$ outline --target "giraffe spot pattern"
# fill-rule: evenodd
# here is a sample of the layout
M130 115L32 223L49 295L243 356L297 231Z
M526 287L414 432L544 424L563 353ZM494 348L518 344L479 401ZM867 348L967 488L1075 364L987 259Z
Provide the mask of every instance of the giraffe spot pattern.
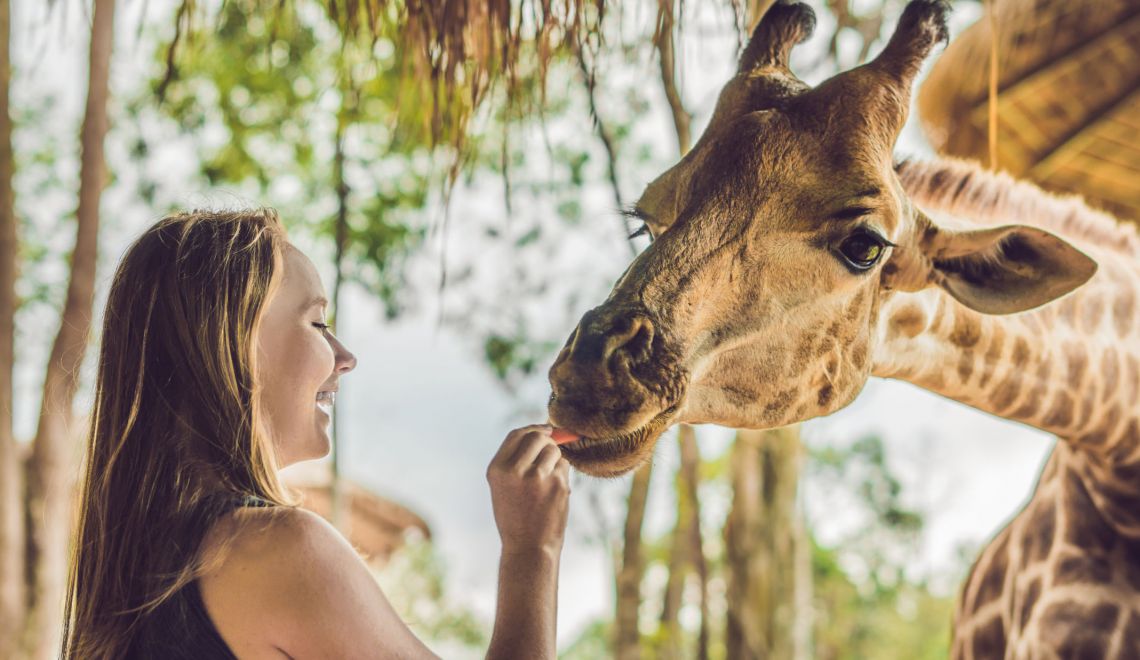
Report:
M794 357L793 364L800 365L805 364L810 361L814 353L814 337L811 335L807 335L797 348Z
M1073 342L1065 344L1064 353L1066 357L1067 375L1068 384L1075 386L1079 384L1084 376L1087 368L1088 361L1085 348Z
M1042 615L1038 634L1046 647L1054 649L1061 658L1084 659L1104 659L1106 650L1106 646L1120 614L1120 608L1116 604L1108 603L1086 604L1073 601L1060 601L1049 603Z
M973 655L974 659L998 658L1003 657L1006 644L1006 637L1003 623L1000 617L996 617L975 630L972 646Z
M1015 341L1006 379L996 387L993 396L993 404L997 410L1004 411L1014 402L1020 391L1022 383L1023 368L1029 358L1029 345L1023 337L1018 337Z
M1136 658L1140 657L1140 616L1134 611L1129 613L1128 618L1125 623L1120 646L1120 653L1118 657L1123 658ZM1139 583L1136 587L1140 588Z
M980 324L976 317L969 313L964 311L960 311L955 315L954 326L949 336L949 341L955 345L964 348L970 348L976 345L979 341L981 337L981 329Z
M1121 562L1122 574L1125 580L1133 589L1140 590L1140 565L1136 562L1133 561L1129 562ZM1140 555L1140 542L1133 541L1128 544L1129 556L1135 556Z
M1091 291L1085 295L1081 301L1079 318L1081 330L1084 333L1090 335L1096 332L1101 322L1104 312L1104 304L1101 296L1096 291ZM1075 297L1071 300L1078 300Z
M1135 487L1140 488L1140 460L1134 462L1122 464L1115 469L1115 476L1125 483L1131 484Z
M1054 502L1050 500L1044 500L1036 504L1027 523L1023 540L1021 557L1023 567L1036 564L1047 558L1052 548L1056 529L1056 511Z
M1124 398L1129 401L1134 401L1140 393L1140 365L1134 355L1128 355L1124 362L1126 374L1125 377L1127 390Z
M1016 419L1029 419L1036 415L1048 392L1048 375L1051 369L1049 359L1043 359L1039 364L1038 371L1031 384L1031 388L1021 406L1010 415Z
M1088 423L1092 415L1094 401L1094 397L1086 392L1081 398L1080 411L1077 423L1078 428L1083 427Z
M999 598L1003 594L1007 563L1008 534L1002 534L988 554L989 560L977 585L973 600L973 608L977 609Z
M733 405L738 406L746 406L756 402L759 398L759 393L753 389L736 385L721 385L720 390Z
M967 384L974 369L974 352L970 350L963 350L959 357L957 372L959 379L962 384Z
M994 405L996 410L1004 412L1015 400L1020 390L1021 379L1019 373L1015 370L1011 370L1011 372L1005 381L1001 383L995 388L992 399Z
M1062 494L1065 509L1067 513L1062 537L1067 543L1080 548L1086 553L1103 555L1108 553L1115 543L1117 538L1113 530L1107 524L1098 511L1081 477L1075 470L1067 469L1061 482Z
M1060 559L1054 568L1053 585L1058 586L1069 584L1086 584L1093 583L1106 584L1112 580L1112 570L1106 558L1090 555L1070 555Z
M1057 429L1063 429L1068 427L1072 423L1073 403L1072 398L1065 392L1059 392L1052 405L1043 422L1046 427Z
M860 289L856 295L852 300L846 309L845 313L845 317L849 324L853 324L859 319L862 314L866 291L865 289Z
M1115 463L1122 463L1131 458L1137 458L1136 455L1140 449L1140 425L1136 419L1131 419L1120 436L1116 438L1113 448L1109 450L1108 456L1109 460ZM1119 417L1119 409L1115 408L1111 411Z
M1113 304L1113 316L1114 326L1118 336L1123 338L1128 336L1136 320L1134 311L1135 303L1135 295L1130 288L1125 287L1116 297Z
M818 393L818 405L822 408L826 408L832 400L834 393L834 388L829 383L820 389Z
M890 323L893 330L908 338L913 338L919 335L925 327L926 321L926 315L922 308L916 304L911 304L902 308L895 314Z
M1113 394L1118 387L1119 371L1119 358L1115 349L1109 347L1104 352L1101 363L1101 377L1104 384L1104 390L1107 395Z
M998 363L1004 352L1004 346L1005 334L1000 325L994 325L992 329L989 346L986 351L983 360L983 365L994 365ZM984 368L978 385L985 388L994 372L993 368Z
M793 403L796 392L793 388L777 392L765 407L765 413L770 416L778 415L782 413Z
M856 344L851 351L851 363L855 368L860 370L867 364L868 348L868 342L864 339Z
M1040 596L1042 584L1040 577L1034 577L1026 586L1018 602L1020 608L1020 612L1018 618L1019 626L1019 630L1024 630L1027 626L1035 606Z

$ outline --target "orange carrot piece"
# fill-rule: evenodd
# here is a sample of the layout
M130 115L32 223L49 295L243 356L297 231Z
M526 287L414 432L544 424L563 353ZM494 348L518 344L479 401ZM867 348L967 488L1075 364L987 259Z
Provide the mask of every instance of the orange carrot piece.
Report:
M556 444L561 445L570 443L578 440L580 436L568 430L560 428L554 428L551 435Z

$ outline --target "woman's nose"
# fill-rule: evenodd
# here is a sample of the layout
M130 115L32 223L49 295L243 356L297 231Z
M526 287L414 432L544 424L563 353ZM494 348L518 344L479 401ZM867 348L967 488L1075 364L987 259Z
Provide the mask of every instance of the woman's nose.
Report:
M336 345L336 372L339 374L345 374L355 369L357 365L357 360L356 356L337 340Z

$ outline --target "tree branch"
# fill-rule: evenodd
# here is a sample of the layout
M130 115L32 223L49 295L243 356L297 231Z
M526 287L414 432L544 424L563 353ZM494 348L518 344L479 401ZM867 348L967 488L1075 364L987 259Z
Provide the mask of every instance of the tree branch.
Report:
M589 104L590 114L595 127L595 132L603 146L607 160L607 175L614 197L616 208L620 210L624 208L616 167L616 152L611 135L604 124L598 111L595 88L596 84L595 69L587 63L581 43L574 43L572 47L574 51L586 91ZM622 224L622 231L630 250L631 256L636 256L638 251L629 232L629 228L625 221L625 216L619 215L619 219Z
M691 148L691 138L690 127L692 116L684 107L676 83L673 30L675 23L673 0L660 0L654 37L654 45L658 52L662 83L666 98L670 108L677 136L679 153L683 156Z

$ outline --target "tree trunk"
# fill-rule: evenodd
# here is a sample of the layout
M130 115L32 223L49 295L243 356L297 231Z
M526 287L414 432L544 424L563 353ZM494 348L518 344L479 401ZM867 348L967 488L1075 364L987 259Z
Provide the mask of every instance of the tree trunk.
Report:
M700 520L701 512L698 489L699 483L700 453L696 441L695 429L687 425L681 428L681 472L689 501L690 522L688 526L688 541L691 566L698 581L700 620L695 658L705 660L709 657L709 612L708 567L704 552Z
M104 142L108 121L109 72L113 39L114 0L95 0L89 56L89 84L86 108L80 137L82 150L75 247L71 257L69 285L58 331L47 364L39 422L28 464L28 513L31 537L29 561L32 567L32 591L27 630L31 658L50 658L58 655L63 601L66 585L78 443L74 442L72 407L90 330L94 300L100 196L106 181Z
M688 425L680 425L679 438L681 463L676 477L677 507L677 522L673 535L668 568L668 576L663 602L661 621L662 634L660 654L662 658L676 658L689 657L683 653L678 616L686 583L691 578L698 580L701 613L696 650L692 656L700 660L707 660L709 639L708 616L707 564L704 554L700 522L700 506L698 494L700 457L694 428Z
M652 464L648 462L634 472L628 503L622 554L622 564L616 576L616 604L614 656L617 660L637 660L640 656L640 638L638 620L640 601L640 584L644 571L641 532L645 514Z
M727 606L726 657L743 660L757 658L788 660L796 656L797 604L797 545L804 542L796 504L796 493L801 454L797 428L791 427L770 431L739 431L733 450L731 469L733 492L732 506L725 527Z
M11 139L12 127L9 108L10 66L10 0L0 0L0 658L15 658L26 606L26 586L24 569L25 543L23 498L22 451L14 436L13 423L14 392L13 381L14 355L14 317L17 307L15 284L17 274L18 236L12 185L14 162Z

